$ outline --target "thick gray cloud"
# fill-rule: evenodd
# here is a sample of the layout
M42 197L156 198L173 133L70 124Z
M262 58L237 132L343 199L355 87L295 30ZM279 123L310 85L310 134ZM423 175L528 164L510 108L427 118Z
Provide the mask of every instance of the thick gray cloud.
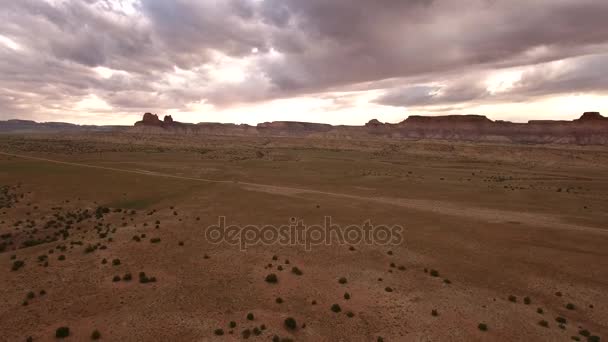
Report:
M605 80L608 42L608 2L595 0L225 0L85 0L21 0L4 2L0 11L0 35L20 45L16 50L0 42L0 118L49 111L69 110L84 97L93 94L121 112L135 112L147 108L153 110L180 109L192 102L202 101L219 106L310 94L321 97L326 92L368 89L386 89L385 95L377 99L378 103L395 106L453 105L475 101L525 101L537 96L575 92L606 92L608 88ZM494 69L527 67L520 81L509 91L498 94L489 93L483 81ZM213 72L225 67L226 60L240 65L236 72L243 74L235 81L226 81ZM96 71L99 66L117 71L105 78ZM563 66L554 66L550 61L566 60Z

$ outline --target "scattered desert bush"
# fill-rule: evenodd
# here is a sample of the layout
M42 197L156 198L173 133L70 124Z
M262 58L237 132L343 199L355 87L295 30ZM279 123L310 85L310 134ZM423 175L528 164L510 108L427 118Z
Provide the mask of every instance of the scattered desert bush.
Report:
M25 265L24 261L20 260L15 260L12 265L11 270L13 271L17 271Z
M284 323L285 327L289 330L296 330L297 328L297 324L295 319L291 317L289 317L285 319Z
M478 329L481 331L487 331L488 329L488 328L487 324L483 323L479 323L478 325Z
M55 337L58 338L65 338L69 336L70 335L70 331L69 327L60 327L56 329Z
M91 335L91 339L93 340L97 340L101 338L101 335L99 331L98 330L94 330Z
M347 283L347 279L344 277L340 277L342 278L339 278L338 282L341 284L345 284Z
M266 275L265 281L269 283L277 283L278 281L278 277L273 273Z
M243 339L247 339L251 336L251 332L250 329L246 329L244 330L243 330L241 334L243 338Z
M331 311L335 313L337 313L341 312L341 308L339 304L333 304L331 307Z
M143 284L154 282L156 282L156 278L154 277L148 277L145 272L140 272L139 275L139 282Z
M538 322L539 325L543 327L548 327L549 325L547 321L546 320L542 320Z
M294 266L292 269L292 273L299 276L303 274L303 273L299 268Z

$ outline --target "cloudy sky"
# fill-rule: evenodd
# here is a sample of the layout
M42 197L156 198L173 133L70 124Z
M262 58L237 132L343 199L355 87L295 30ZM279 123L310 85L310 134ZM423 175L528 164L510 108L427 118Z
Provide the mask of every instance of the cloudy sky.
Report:
M184 122L218 122L255 123L274 120L292 120L361 125L372 118L395 123L412 114L484 114L491 118L518 121L533 119L573 119L585 111L608 111L608 1L602 0L0 0L0 119L16 118L96 124L132 124L145 111L171 115Z

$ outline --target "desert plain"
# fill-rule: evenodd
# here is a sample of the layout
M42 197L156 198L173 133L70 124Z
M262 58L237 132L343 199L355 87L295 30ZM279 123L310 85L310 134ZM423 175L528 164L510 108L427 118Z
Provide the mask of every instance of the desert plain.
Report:
M305 137L192 136L169 134L146 135L121 132L81 134L0 134L0 341L56 341L59 327L70 328L66 340L149 341L599 341L608 335L608 150L605 146L539 145L374 139L340 139ZM204 231L222 216L235 225L283 225L293 217L309 224L321 224L325 217L344 227L365 222L403 226L403 240L398 244L320 244L308 250L302 245L276 244L250 246L243 250L239 246L208 241Z

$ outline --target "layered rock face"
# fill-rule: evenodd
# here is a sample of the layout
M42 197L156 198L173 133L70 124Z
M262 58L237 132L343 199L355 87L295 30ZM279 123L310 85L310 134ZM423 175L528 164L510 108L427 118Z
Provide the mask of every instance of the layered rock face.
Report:
M212 123L185 124L174 121L170 116L166 116L162 122L157 115L145 113L143 119L135 124L136 127L155 128L157 133L176 133L230 135L295 136L307 136L337 138L361 138L428 139L482 142L545 143L593 145L608 145L608 119L597 112L586 112L578 119L571 121L530 121L526 123L515 123L504 121L493 121L482 115L411 116L398 124L382 123L375 119L371 120L364 126L336 126L314 123L282 121L261 123L256 126Z
M170 115L165 115L162 121L159 119L158 115L150 113L144 113L142 120L135 123L135 127L153 127L167 129L171 129L182 128L185 124L180 123L174 121Z

